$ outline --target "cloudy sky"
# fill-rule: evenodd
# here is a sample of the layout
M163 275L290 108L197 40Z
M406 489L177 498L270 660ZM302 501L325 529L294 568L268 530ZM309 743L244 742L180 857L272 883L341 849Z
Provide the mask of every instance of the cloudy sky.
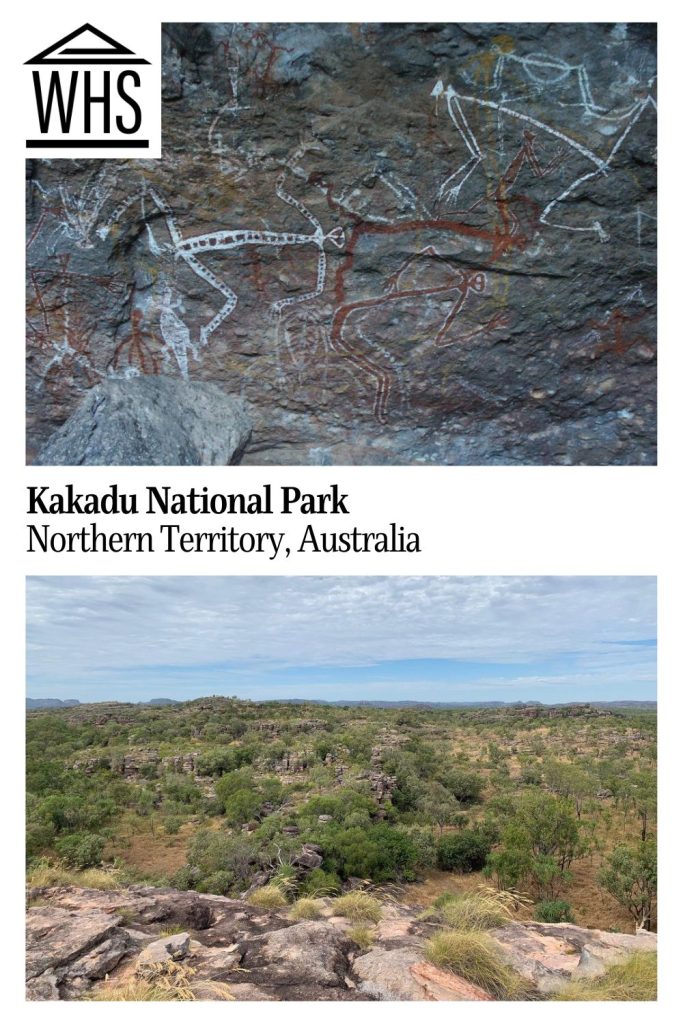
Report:
M33 577L27 582L28 696L105 700L145 700L162 695L182 700L209 694L235 695L253 699L298 697L337 700L539 700L547 702L656 698L656 581L646 577Z

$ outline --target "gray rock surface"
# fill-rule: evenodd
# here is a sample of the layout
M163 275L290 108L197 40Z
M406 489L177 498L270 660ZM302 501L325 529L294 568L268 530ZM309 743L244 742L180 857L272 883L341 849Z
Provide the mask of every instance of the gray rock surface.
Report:
M453 972L437 968L424 958L424 943L437 926L420 919L419 909L393 903L384 906L382 919L372 931L372 949L364 950L349 937L350 921L335 915L334 900L319 900L320 910L328 919L293 922L286 911L265 911L240 900L183 891L139 887L118 891L63 887L31 891L30 896L44 903L28 910L27 939L27 998L34 1000L78 999L107 985L108 989L145 976L150 966L178 960L187 971L194 998L225 999L212 985L228 985L231 997L247 1000L318 1000L485 1001L492 997ZM516 923L492 931L504 959L530 983L530 999L552 992L574 978L602 975L610 964L637 951L656 951L657 935L621 935L567 925L545 925L532 922ZM182 926L183 932L162 936L171 926Z
M85 909L69 910L54 906L40 906L28 910L26 937L26 960L27 998L41 1000L72 998L88 988L93 981L102 978L117 965L135 944L120 925L121 918L101 910Z
M186 931L169 936L161 938L147 945L140 954L137 961L138 968L154 964L181 960L187 955L190 945L190 936Z
M166 25L163 38L163 160L30 161L28 172L28 453L30 461L91 390L112 377L125 382L158 374L217 384L226 394L246 396L253 414L253 433L246 463L649 464L655 462L656 42L653 24L360 24ZM161 449L170 461L192 460L174 433L176 450Z
M586 929L570 924L546 924L527 922L523 924L513 923L493 931L492 935L500 945L502 954L507 963L543 993L558 991L569 979L600 976L612 964L625 956L637 952L654 952L657 948L657 935L652 933L641 933L633 935L618 934L595 929Z
M425 961L423 955L415 949L375 949L354 961L354 973L360 978L359 991L379 1000L422 1001L491 1001L491 997L480 988L467 982L452 973L437 968Z
M227 465L239 462L251 433L251 424L243 402L226 395L215 385L154 376L134 379L110 379L94 387L81 401L64 425L48 440L35 462L40 465Z

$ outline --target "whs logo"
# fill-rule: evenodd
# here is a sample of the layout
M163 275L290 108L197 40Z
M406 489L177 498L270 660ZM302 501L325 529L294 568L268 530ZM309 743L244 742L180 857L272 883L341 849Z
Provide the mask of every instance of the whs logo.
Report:
M152 62L87 22L25 62L31 76L28 111L30 129L26 141L27 155L42 157L160 157L160 93L159 70Z

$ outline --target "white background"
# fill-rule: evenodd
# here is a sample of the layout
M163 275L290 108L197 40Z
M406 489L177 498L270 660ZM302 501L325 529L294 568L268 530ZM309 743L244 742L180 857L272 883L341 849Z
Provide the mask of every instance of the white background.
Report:
M679 312L683 280L680 273L680 173L681 167L680 16L664 3L494 3L477 4L348 2L344 4L172 2L122 0L101 10L90 3L28 4L5 15L2 98L6 128L3 164L3 361L2 391L3 488L2 501L4 662L3 805L3 921L0 930L3 1000L10 1012L28 1020L111 1019L123 1013L131 1019L273 1019L294 1021L354 1017L408 1020L413 1014L445 1021L460 1013L482 1019L573 1018L630 1021L667 1019L678 1002L680 947L680 738L683 728L680 699L681 567L680 559L681 375ZM113 34L138 21L393 21L543 21L660 21L660 391L659 468L596 468L318 467L275 469L252 467L189 470L39 469L24 466L24 319L23 122L12 100L21 63L42 47L36 28L54 18L56 38L89 19ZM23 1002L23 864L24 580L26 574L183 573L254 573L643 574L659 576L660 834L660 998L656 1007L633 1004L472 1004L284 1003L108 1004ZM393 520L421 533L424 549L422 556L293 556L288 562L194 556L26 556L26 487L27 483L99 484L118 483L121 490L156 482L178 489L206 484L213 490L253 491L266 481L325 491L333 481L350 494L352 515L329 520L339 529L347 518L368 530ZM280 529L275 516L228 525L263 530ZM312 520L323 529L325 516Z

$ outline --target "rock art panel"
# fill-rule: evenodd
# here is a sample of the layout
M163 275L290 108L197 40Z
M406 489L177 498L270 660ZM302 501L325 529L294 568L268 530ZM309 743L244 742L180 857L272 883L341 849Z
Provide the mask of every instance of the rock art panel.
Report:
M248 403L254 426L245 463L650 464L656 460L656 42L654 25L173 24L163 30L163 158L158 161L30 161L27 167L27 313L28 457L31 462L90 390L108 380L160 375L213 384Z

